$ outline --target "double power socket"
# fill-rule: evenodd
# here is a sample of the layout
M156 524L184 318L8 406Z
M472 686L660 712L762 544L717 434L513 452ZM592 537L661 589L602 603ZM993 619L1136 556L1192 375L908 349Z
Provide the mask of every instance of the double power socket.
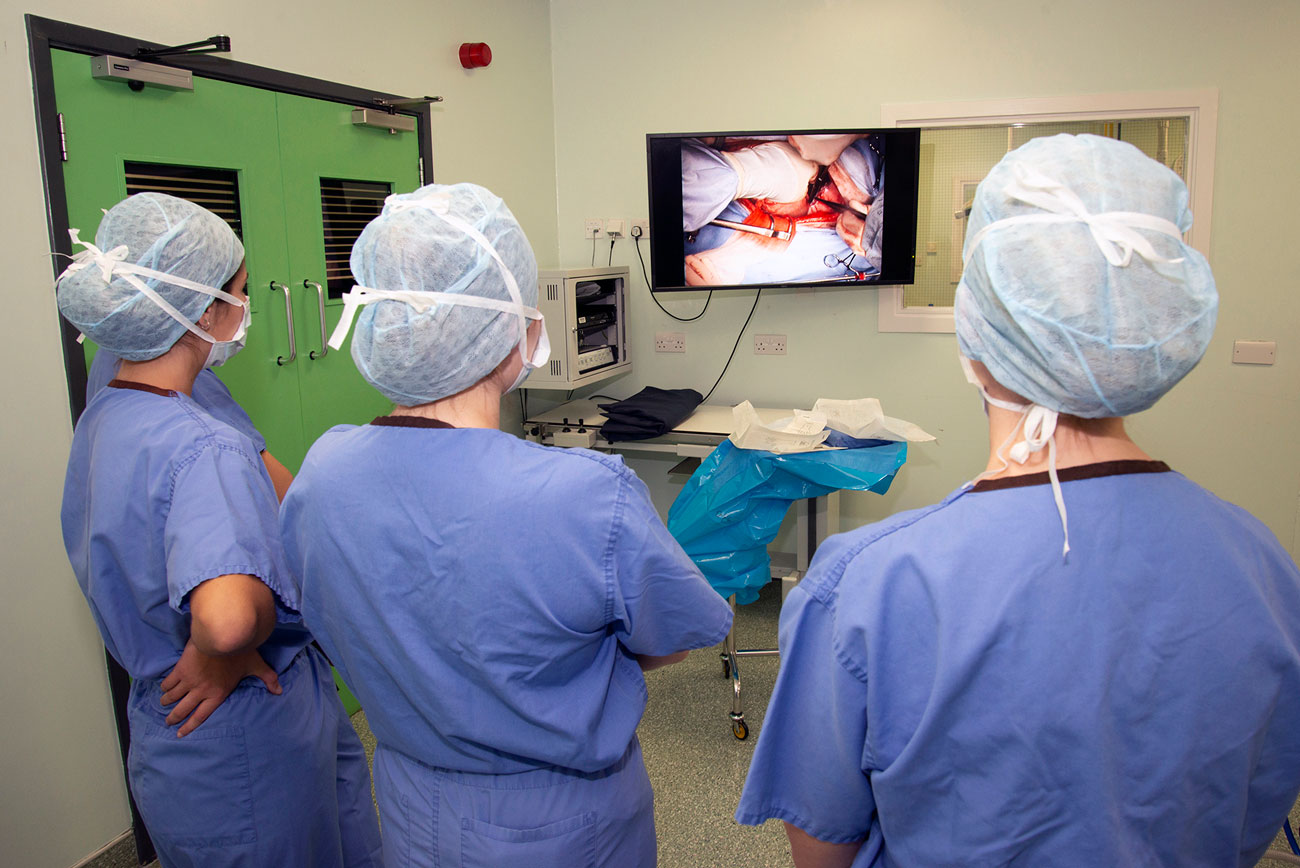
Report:
M584 238L589 239L605 238L616 239L626 237L637 239L648 238L649 232L649 219L639 219L628 221L621 218L589 218L584 221Z
M786 355L787 336L783 334L757 334L753 336L754 355ZM654 336L655 353L686 353L686 334L681 332L656 332Z

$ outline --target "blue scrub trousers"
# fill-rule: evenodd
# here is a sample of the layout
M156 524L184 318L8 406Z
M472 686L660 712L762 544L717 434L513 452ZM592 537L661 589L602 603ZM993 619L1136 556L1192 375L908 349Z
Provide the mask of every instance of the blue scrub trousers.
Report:
M282 695L271 695L259 679L246 678L208 720L187 736L178 739L175 726L166 726L159 680L135 680L128 710L131 738L128 768L133 794L164 868L287 868L294 865L315 868L369 868L380 865L380 844L364 751L340 703L327 662L310 646L299 653L279 678Z
M623 758L608 770L587 774L550 767L512 774L476 774L435 769L380 745L375 754L376 793L383 822L384 868L652 868L656 863L653 794L636 738Z

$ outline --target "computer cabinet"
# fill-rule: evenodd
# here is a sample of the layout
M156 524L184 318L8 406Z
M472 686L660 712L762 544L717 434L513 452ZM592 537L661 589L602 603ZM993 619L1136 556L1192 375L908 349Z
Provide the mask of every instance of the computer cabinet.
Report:
M631 370L631 363L627 347L625 312L625 293L630 271L625 267L544 270L539 272L538 307L544 315L551 345L551 358L547 364L532 372L522 388L568 390L596 383Z

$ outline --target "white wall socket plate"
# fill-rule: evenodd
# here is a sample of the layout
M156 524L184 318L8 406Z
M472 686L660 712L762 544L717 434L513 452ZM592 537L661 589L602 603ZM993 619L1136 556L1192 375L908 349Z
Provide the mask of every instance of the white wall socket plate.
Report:
M655 353L686 353L686 337L684 333L678 332L656 332L655 337Z
M782 355L786 354L787 335L782 334L755 334L754 339L754 355Z
M629 230L630 237L648 239L650 226L649 219L635 219L630 221Z
M604 230L604 220L600 218L587 218L584 222L584 238L589 239L597 238L603 234Z
M1275 363L1276 341L1238 340L1233 343L1233 364L1271 365Z

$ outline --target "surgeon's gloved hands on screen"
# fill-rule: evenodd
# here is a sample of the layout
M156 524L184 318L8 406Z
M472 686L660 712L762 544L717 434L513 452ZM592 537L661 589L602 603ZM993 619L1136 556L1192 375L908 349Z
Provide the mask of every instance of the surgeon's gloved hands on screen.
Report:
M785 142L765 142L758 145L734 151L723 151L722 155L737 173L737 191L734 198L765 199L783 203L806 200L809 184L818 171L818 165L802 157L795 148Z
M843 200L847 203L870 203L874 197L874 189L869 189L869 182L858 174L845 167L843 161L836 161L828 166L828 172Z
M848 204L860 212L865 211L865 216L842 213L837 218L836 231L853 253L867 259L878 271L881 266L881 252L884 206L884 197L882 193L869 205L859 200L850 200Z
M858 200L852 200L846 204L860 211L857 215L843 212L838 215L836 223L836 232L853 253L860 256L865 254L862 244L866 213L869 213L869 206Z
M790 142L802 157L823 166L829 166L837 160L846 147L864 136L861 134L816 134L814 135L792 135L788 137Z

